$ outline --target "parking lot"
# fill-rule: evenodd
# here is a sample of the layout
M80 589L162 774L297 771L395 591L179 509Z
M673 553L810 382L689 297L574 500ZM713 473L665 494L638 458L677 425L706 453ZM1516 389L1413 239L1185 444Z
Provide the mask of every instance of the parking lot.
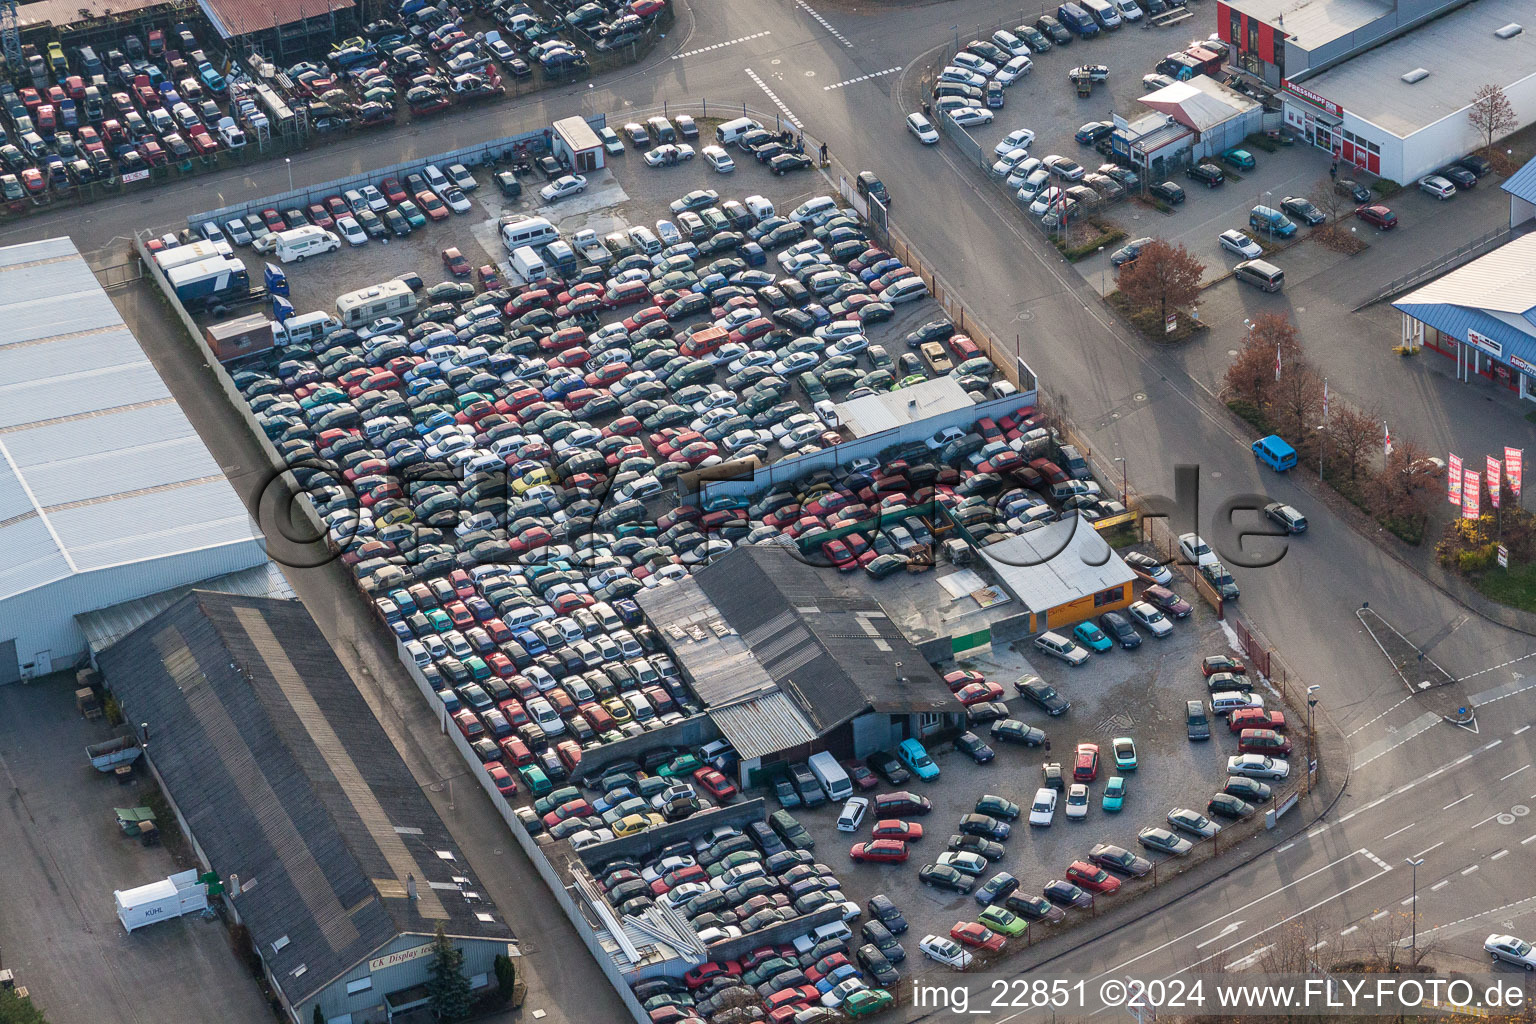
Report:
M835 830L840 805L792 811L815 836L817 857L847 879L849 897L861 901L878 892L890 896L911 923L913 940L925 933L946 934L957 921L975 919L982 906L972 897L920 884L917 868L935 860L982 794L997 794L1023 809L1003 847L1007 854L975 880L977 887L999 870L1018 878L1020 892L1035 895L1098 842L1114 844L1157 862L1175 859L1139 846L1136 833L1147 826L1167 827L1166 814L1177 806L1205 814L1207 801L1226 781L1226 758L1237 753L1236 739L1218 719L1209 742L1191 742L1186 733L1185 702L1207 696L1199 662L1207 655L1232 653L1226 634L1208 606L1196 601L1194 613L1167 639L1093 655L1085 666L1074 668L1029 650L998 649L958 663L1004 685L1011 716L1045 732L1052 749L992 741L986 724L972 728L995 752L995 759L982 765L948 745L931 750L941 776L927 783L914 780L902 787L932 801L932 813L910 819L924 826L924 838L910 846L911 859L905 865L849 863L849 845L870 839L873 812L856 835ZM1090 787L1090 807L1084 821L1067 820L1061 807L1049 828L1028 826L1029 804L1042 784L1041 764L1059 762L1070 786L1075 747L1082 742L1098 744L1102 765ZM1072 703L1069 712L1054 718L1015 693L1014 680L1036 674ZM1135 741L1139 767L1129 773L1115 770L1110 741L1124 735ZM1122 811L1106 813L1101 803L1107 778L1118 774L1128 783ZM1037 921L1031 940L1062 926ZM1208 842L1184 859L1197 860L1211 855ZM883 781L867 797L894 789Z

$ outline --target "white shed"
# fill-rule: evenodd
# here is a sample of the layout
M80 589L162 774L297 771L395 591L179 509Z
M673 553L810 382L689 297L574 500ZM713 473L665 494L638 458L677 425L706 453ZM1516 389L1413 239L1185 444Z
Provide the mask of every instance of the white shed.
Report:
M572 116L554 122L551 143L554 156L564 161L577 173L588 173L603 167L605 154L601 141L586 119L580 116Z
M207 907L206 885L199 881L197 870L187 870L149 884L126 890L113 891L117 916L128 932L167 919L200 912Z

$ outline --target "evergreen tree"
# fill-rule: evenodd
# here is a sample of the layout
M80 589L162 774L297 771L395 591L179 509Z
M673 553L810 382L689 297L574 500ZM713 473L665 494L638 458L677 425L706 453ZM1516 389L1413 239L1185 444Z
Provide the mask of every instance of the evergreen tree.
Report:
M458 1021L467 1017L471 1007L471 988L469 979L463 975L464 954L445 936L443 928L439 925L436 932L433 957L427 987L429 1006L439 1021L448 1022Z

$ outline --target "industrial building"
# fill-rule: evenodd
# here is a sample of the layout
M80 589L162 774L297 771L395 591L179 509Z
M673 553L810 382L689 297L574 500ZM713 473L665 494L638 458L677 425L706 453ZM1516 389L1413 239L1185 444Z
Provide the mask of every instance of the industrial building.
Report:
M326 47L355 33L360 26L357 0L198 0L198 6L219 38L242 51L257 51L280 62L291 56Z
M1467 119L1477 89L1491 83L1503 88L1518 118L1518 128L1536 122L1536 38L1522 25L1533 13L1527 0L1331 0L1239 0L1217 4L1217 32L1232 47L1231 64L1280 91L1286 128L1345 164L1352 164L1373 175L1408 183L1488 143Z
M1392 305L1403 314L1403 345L1426 347L1457 360L1457 379L1470 383L1476 377L1509 390L1526 401L1536 401L1536 234L1526 234L1398 298ZM1505 184L1517 183L1514 176ZM1531 171L1530 164L1520 174Z
M1114 115L1116 129L1110 140L1112 148L1155 181L1172 176L1178 170L1244 142L1247 136L1263 129L1263 110L1257 102L1205 74L1166 86L1139 98L1152 111L1131 121L1118 114Z
M70 666L86 651L86 639L74 616L182 585L267 563L262 537L235 492L71 241L60 237L0 248L0 553L0 684Z
M1060 629L1104 612L1126 607L1133 598L1134 573L1091 525L1074 516L980 549L981 556L1005 589L1027 609L1031 617L1029 632Z
M216 873L226 887L225 908L248 931L269 982L293 1024L311 1024L318 1011L329 1024L372 1024L425 1004L435 932L440 928L465 955L464 972L476 990L495 984L494 959L517 954L511 930L488 899L413 776L302 603L195 590L103 652L99 659L107 684L138 731L149 769L164 791L204 870Z
M661 634L710 718L741 756L741 776L751 784L768 764L802 759L823 748L841 757L860 756L936 732L961 721L964 710L922 655L915 649L877 601L878 586L802 562L791 549L773 545L743 547L677 583L638 594L635 599Z
M588 173L601 169L605 163L605 151L600 139L586 118L578 115L554 121L552 125L551 147L553 156L576 173Z

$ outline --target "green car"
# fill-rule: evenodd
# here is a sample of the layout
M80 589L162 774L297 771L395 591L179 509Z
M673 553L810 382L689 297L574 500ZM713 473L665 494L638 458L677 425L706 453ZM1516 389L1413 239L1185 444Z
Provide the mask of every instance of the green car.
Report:
M857 1018L877 1013L894 1004L895 998L885 989L870 988L857 991L848 996L841 1008L843 1013L850 1018Z
M1074 636L1086 646L1097 652L1101 652L1109 650L1114 646L1113 642L1099 627L1090 621L1085 621L1078 624L1073 631Z
M892 386L891 390L898 390L916 385L921 383L928 379L925 374L919 373L914 373L902 379Z
M1137 769L1138 763L1135 745L1133 739L1129 737L1117 737L1112 740L1112 748L1117 770L1124 771L1133 771Z
M426 616L434 631L441 633L447 632L453 628L452 620L446 612L440 608L435 608L427 611Z
M1107 812L1117 812L1122 809L1126 788L1126 782L1124 778L1119 776L1113 776L1107 780L1102 799L1102 809Z
M399 203L396 208L414 228L421 228L427 226L427 217L412 201L406 200Z
M991 794L985 794L977 802L974 809L976 813L989 815L993 817L1009 821L1016 820L1021 810L1018 805L999 796Z
M999 906L988 906L978 916L977 921L992 931L1012 937L1024 934L1027 928L1027 922L1020 916Z
M549 792L552 784L541 768L534 764L520 765L518 769L524 783L532 794L537 795Z
M692 754L683 754L661 766L657 774L664 777L687 776L691 775L694 771L703 766L699 758Z
M1256 168L1256 161L1250 152L1241 148L1233 148L1222 153L1221 159L1232 167L1242 170L1250 170Z

